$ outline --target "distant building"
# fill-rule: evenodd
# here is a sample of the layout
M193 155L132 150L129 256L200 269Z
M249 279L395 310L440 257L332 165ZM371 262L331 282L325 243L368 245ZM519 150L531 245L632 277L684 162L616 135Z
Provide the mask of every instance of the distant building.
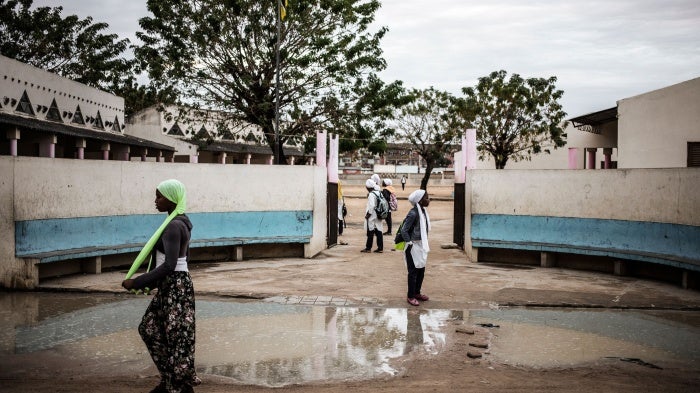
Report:
M122 98L6 57L0 56L0 139L0 155L109 160L122 160L139 159L166 160L171 159L175 150L172 146L124 134L124 102Z
M566 130L568 143L564 147L552 150L550 154L543 153L533 156L531 161L508 162L505 169L553 169L662 168L695 167L700 166L700 77L636 96L618 100L616 106L599 111L570 118ZM483 161L478 161L477 169L494 169L494 162L488 157Z

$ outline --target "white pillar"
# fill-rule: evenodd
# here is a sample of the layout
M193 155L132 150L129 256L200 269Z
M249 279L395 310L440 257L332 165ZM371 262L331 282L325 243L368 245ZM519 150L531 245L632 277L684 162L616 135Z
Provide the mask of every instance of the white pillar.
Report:
M246 156L246 164L248 165L252 164L251 163L252 154L248 153Z
M330 139L330 144L329 159L327 167L328 178L328 182L338 184L338 156L339 142L339 138L337 134L331 134Z
M467 170L472 170L476 169L477 156L476 133L476 129L468 129L466 132L466 151L465 164Z
M77 155L77 159L81 159L80 160L84 159L84 153L86 146L86 139L84 138L78 138L76 141Z

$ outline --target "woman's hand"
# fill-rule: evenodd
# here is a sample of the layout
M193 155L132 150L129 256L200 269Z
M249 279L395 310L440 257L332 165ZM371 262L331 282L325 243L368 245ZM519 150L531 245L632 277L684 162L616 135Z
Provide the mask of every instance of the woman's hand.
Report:
M127 290L129 290L133 289L134 285L134 279L127 279L122 282L121 286Z

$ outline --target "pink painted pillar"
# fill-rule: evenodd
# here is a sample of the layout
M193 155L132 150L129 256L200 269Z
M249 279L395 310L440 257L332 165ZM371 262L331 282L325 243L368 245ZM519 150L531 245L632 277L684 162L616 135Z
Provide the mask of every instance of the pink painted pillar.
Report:
M326 167L326 134L322 131L317 131L316 150L316 160L317 166Z
M148 150L148 149L144 147L144 148L141 149L141 161L145 161L144 162L147 160Z
M596 167L596 156L597 148L588 148L586 149L587 153L587 169L595 169Z
M101 147L101 150L103 154L103 160L109 160L109 156L110 150L111 148L110 143L103 143Z
M10 155L16 157L18 154L18 141L20 138L20 132L19 128L15 128L8 130L6 134L7 137L10 141Z
M578 149L576 148L569 148L568 151L568 169L578 169L578 156L577 158Z
M605 148L603 149L604 159L604 169L611 169L611 162L612 148Z
M114 152L114 156L115 160L122 161L129 161L130 159L130 147L128 146L123 146L125 145L119 146L120 145L116 146L115 147Z
M221 164L225 164L226 162L227 153L225 152L221 152L219 155L219 163Z
M57 137L54 135L50 135L42 138L41 137L40 144L39 154L41 158L42 157L55 158L55 148L57 141Z
M84 138L78 138L76 141L77 159L83 160L86 146L86 139Z
M192 163L198 163L198 154L193 154L189 156L189 162Z
M252 154L250 154L250 153L246 155L246 164L249 165L251 164Z
M465 164L466 170L472 170L476 169L477 156L476 133L476 129L468 129L466 132L466 153Z
M272 155L269 157L268 164L270 165L274 165L274 155Z

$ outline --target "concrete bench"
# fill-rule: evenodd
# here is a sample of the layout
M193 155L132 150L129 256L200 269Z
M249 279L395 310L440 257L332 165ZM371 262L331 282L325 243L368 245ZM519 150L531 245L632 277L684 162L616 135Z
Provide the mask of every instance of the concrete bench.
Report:
M556 254L574 254L609 257L615 259L614 274L624 275L630 263L638 261L675 267L683 270L683 282L687 282L687 271L700 272L700 227L676 224L582 218L530 216L486 214L474 214L471 221L472 259L479 260L479 248L489 248L536 251L540 252L540 265L544 267L556 266Z
M139 252L152 233L162 222L164 218L162 214L156 215L109 216L24 221L15 223L15 243L16 257L24 259L36 264L73 260L81 260L81 271L92 273L100 273L102 268L102 257ZM255 244L302 244L309 243L312 235L312 212L282 211L284 212L246 212L200 213L188 214L194 225L190 249L201 249L223 247L234 247L230 258L237 261L243 260L243 246Z

